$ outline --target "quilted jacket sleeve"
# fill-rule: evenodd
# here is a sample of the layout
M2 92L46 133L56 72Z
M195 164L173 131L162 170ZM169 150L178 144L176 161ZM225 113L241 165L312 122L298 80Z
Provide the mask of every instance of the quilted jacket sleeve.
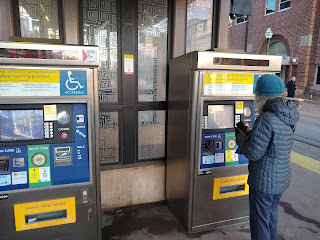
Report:
M253 128L248 137L244 133L240 133L236 135L236 140L242 154L252 161L257 161L263 158L266 153L271 139L273 135L272 130L270 119L268 119L267 114L261 114L258 118Z

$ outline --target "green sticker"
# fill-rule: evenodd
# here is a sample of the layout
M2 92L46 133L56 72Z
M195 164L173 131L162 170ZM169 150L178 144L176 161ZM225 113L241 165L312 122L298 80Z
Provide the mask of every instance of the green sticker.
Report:
M238 165L238 155L239 154L235 153L238 147L236 143L235 132L228 132L230 133L225 133L225 165L227 166L234 165Z
M50 159L50 145L30 145L32 146L28 146L28 158L29 180L29 187L32 188L48 186L52 185L51 184Z

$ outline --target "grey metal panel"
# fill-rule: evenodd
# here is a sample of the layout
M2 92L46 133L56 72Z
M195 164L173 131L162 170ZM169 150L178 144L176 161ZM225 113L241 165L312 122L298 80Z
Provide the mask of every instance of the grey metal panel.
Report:
M166 197L168 201L168 205L175 214L184 227L187 225L188 203L189 187L188 180L190 176L189 173L189 161L188 157L189 143L190 120L189 116L190 102L191 72L192 54L188 54L177 58L170 61L168 103L168 117L167 140L167 170L166 174L167 178L166 185Z
M245 165L231 166L226 167L214 168L212 174L206 175L196 175L195 186L194 190L193 215L193 220L192 225L193 227L207 224L211 224L223 221L249 216L248 196L244 196L228 198L225 199L213 200L213 182L215 178L227 177L248 174L248 166L246 163Z
M80 42L79 17L79 1L77 0L66 0L68 1L63 1L63 9L62 7L63 15L63 21L64 27L63 25L64 35L64 39L66 44L79 44ZM70 9L74 9L71 12Z
M212 69L231 70L236 71L234 70L247 71L269 71L267 72L274 71L279 72L281 69L281 64L282 58L281 56L265 55L243 54L228 53L216 52L211 52L198 52L199 56L199 60L198 62L197 69ZM256 66L234 65L223 65L213 64L213 58L227 58L231 59L262 60L269 60L269 66Z
M99 66L99 59L98 48L94 46L84 46L64 45L60 45L38 44L27 43L5 42L0 42L0 48L14 49L47 50L73 51L78 51L79 60L73 60L43 59L21 58L0 58L0 63L2 64L19 65L17 66L26 65L40 65L63 66ZM83 55L82 50L95 50L97 53L97 61L92 63L83 61Z

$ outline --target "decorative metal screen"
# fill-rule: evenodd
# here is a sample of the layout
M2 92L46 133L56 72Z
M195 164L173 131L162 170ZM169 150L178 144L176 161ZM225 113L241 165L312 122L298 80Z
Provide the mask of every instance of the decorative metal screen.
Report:
M160 158L165 156L165 117L166 115L164 110L158 110L154 111L139 111L138 114L138 158L139 160Z
M213 7L213 0L198 0L196 1L192 0L188 0L187 5L187 18L186 41L186 53L194 51L198 51L210 49L212 44L212 29Z
M115 163L119 162L119 113L117 112L100 112L100 119L99 123L100 129L99 128L100 138L100 161L101 165L103 165L111 163Z
M99 46L100 50L99 84L99 98L100 102L118 102L118 44L117 29L118 31L117 23L117 0L82 0L83 18L83 29L84 45L95 45Z
M168 0L156 0L152 1L148 0L138 0L138 100L143 102L148 101L166 101L166 80L167 58L167 44L168 22Z
M31 38L60 39L59 21L58 12L58 0L18 0L19 8L20 25L21 33L21 37Z

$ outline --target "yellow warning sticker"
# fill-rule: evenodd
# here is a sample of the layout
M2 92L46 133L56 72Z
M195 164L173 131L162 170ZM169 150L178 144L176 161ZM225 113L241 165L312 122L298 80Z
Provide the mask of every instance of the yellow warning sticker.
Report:
M124 55L124 74L127 75L133 75L134 73L134 57L133 55L125 54Z
M219 94L217 95L230 94L253 94L254 74L226 73L210 73L210 72L205 74L204 85L204 95L212 95Z
M244 112L244 110L243 101L237 101L236 100L235 105L236 114L243 114Z
M205 78L205 82L206 86L208 84L254 84L254 74L233 74L215 73L206 73Z
M40 175L39 168L29 168L29 182L32 183L38 183L40 178Z
M227 162L231 162L232 160L232 154L233 156L232 151L233 150L226 150L225 153L225 161Z
M57 106L55 105L44 105L44 120L47 121L53 121L57 120Z
M50 70L30 69L0 69L0 83L60 83L60 79L59 70Z
M0 96L56 96L60 96L60 70L38 69L0 69Z

